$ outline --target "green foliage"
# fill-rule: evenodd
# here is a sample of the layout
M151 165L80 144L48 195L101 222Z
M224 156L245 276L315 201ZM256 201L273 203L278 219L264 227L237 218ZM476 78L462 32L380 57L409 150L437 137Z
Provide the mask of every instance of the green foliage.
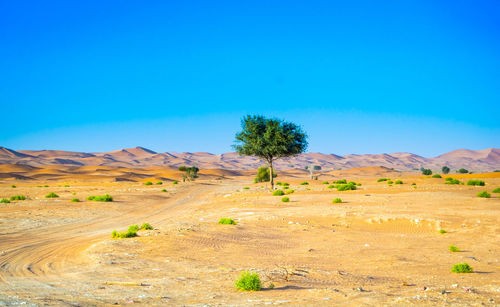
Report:
M271 194L274 196L280 196L284 195L284 194L283 190L276 190Z
M294 190L292 189L287 190L285 192L286 194L290 194L294 193Z
M162 181L158 181L157 183L156 181L156 185L161 185L164 183Z
M148 181L143 184L145 185L152 185L154 184L150 181Z
M469 266L469 264L465 263L454 264L451 270L451 272L458 273L472 273L473 271L472 267Z
M459 252L460 250L459 248L453 245L450 245L449 247L449 251L452 252Z
M335 185L330 185L326 188L332 189L338 187Z
M115 229L112 233L112 238L128 238L137 236L137 231L139 230L139 226L137 225L131 225L126 232L117 232Z
M403 181L401 180L397 180L396 179L395 184L403 184Z
M285 182L284 184L283 182L283 186L289 186L289 183Z
M178 182L179 181L175 180L171 183L174 184L178 184Z
M281 182L277 182L276 185L282 186L284 184Z
M10 203L10 200L5 198L1 198L3 199L0 199L0 203Z
M387 183L387 184L392 185L393 183L393 181L392 180L388 180Z
M184 166L180 166L179 169L179 170L184 172L186 174L183 174L183 181L187 181L186 180L190 181L194 181L195 178L199 178L198 177L199 168L194 166L188 167Z
M390 179L388 178L380 178L376 181L379 182L387 181Z
M423 169L422 172L423 175L432 175L432 170L430 169Z
M236 225L236 223L233 219L229 218L221 218L218 223L221 224L225 224Z
M494 193L500 193L500 187L498 187L496 188L491 192Z
M257 171L257 175L254 179L255 184L256 183L261 182L269 182L270 180L270 171L268 166L260 166ZM277 176L276 172L273 169L273 178L276 178ZM282 183L278 184L281 185L282 185Z
M11 185L11 188L16 188L16 185Z
M74 198L70 201L73 202L79 202L81 201L77 198Z
M467 185L478 186L484 186L485 184L485 182L481 180L469 180L467 183Z
M290 198L285 196L286 197L284 197L280 200L283 202L289 202L290 200Z
M44 197L48 198L58 198L59 196L53 192L51 192Z
M329 182L328 181L324 181L324 182L321 183L323 184L329 184Z
M443 174L448 174L450 172L450 168L446 166L443 166L442 169Z
M339 184L341 185L337 185L337 191L344 191L351 190L355 190L357 189L356 185L350 184Z
M334 183L339 184L347 184L347 183L346 179L340 179L342 180L338 180Z
M441 233L439 234L445 234L448 232L446 230L442 229L441 228L439 232Z
M166 189L162 189L161 192L167 192L167 190Z
M86 199L91 201L108 202L112 202L113 200L112 196L105 194L106 195L98 196L90 196Z
M442 176L438 174L434 174L433 176L432 174L432 178L442 178Z
M248 187L243 187L242 189L247 190L251 189Z
M445 178L445 184L460 184L460 181L457 179L453 179L452 177L449 177Z
M240 290L247 291L257 291L261 290L261 282L258 274L256 273L251 273L247 271L246 272L242 272L241 276L239 278L235 283L235 287Z
M307 182L304 182L300 183L300 185L309 185L309 183Z
M11 196L10 199L11 201L20 200L26 200L26 196L20 195L14 195L16 196Z
M153 227L148 223L143 223L140 228L140 229L147 230L153 230Z
M491 196L491 194L486 191L483 191L479 193L478 192L477 196L483 198L490 198Z
M470 173L469 172L467 169L461 168L456 172L464 174L466 173Z
M335 204L338 203L342 203L342 200L339 198L335 198L335 200L334 198L332 202Z

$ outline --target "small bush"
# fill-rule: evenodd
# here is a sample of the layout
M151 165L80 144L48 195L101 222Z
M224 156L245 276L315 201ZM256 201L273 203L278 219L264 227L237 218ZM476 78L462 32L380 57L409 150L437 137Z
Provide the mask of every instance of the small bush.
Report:
M289 186L289 183L285 183L287 182L283 183L283 186Z
M324 182L321 183L323 184L329 184L329 182L328 181L324 181Z
M465 263L454 264L451 270L451 272L458 273L472 273L473 271L472 267L469 266L469 264Z
M248 187L243 187L244 191L245 190L251 189Z
M280 200L283 202L289 202L290 200L290 198L288 197L284 197Z
M280 196L284 195L284 194L283 190L276 190L271 194L274 196Z
M380 178L376 181L379 182L387 181L390 179L386 178Z
M500 193L500 187L498 187L496 188L491 192L494 193Z
M285 190L289 189L289 186L283 186L282 189Z
M300 183L300 185L309 185L309 183L307 182L304 182Z
M467 185L478 186L484 186L485 184L485 182L481 180L469 180L467 183Z
M342 200L340 198L336 198L332 201L335 205L337 203L342 203Z
M340 179L342 180L338 180L334 183L339 184L346 184L347 183L346 179Z
M221 224L237 225L236 224L236 223L233 219L229 218L221 218L218 223Z
M356 185L350 184L340 184L338 185L337 186L337 191L344 191L351 190L355 190L357 189Z
M387 183L387 184L392 185L393 183L393 181L392 180L388 180Z
M149 185L147 186L152 185L154 184L150 181L148 181L143 184L145 185Z
M434 174L433 176L432 174L432 178L442 178L442 176L438 174Z
M161 192L167 192L167 190L166 189L162 189Z
M44 197L48 198L58 198L59 196L53 192L51 192Z
M460 181L457 179L453 179L452 177L449 177L445 178L445 184L460 184Z
M362 184L360 183L356 183L356 186L362 186Z
M81 201L77 198L74 198L70 201L73 202L79 202Z
M156 181L156 185L163 185L163 182L162 181L158 181L157 183Z
M335 185L330 185L326 188L332 189L338 187Z
M178 182L179 181L175 180L171 183L174 184L178 184Z
M11 202L12 201L19 200L26 200L26 197L22 195L18 195L10 197Z
M284 184L281 182L277 182L276 185L281 186Z
M236 280L235 286L237 289L245 291L257 291L261 290L261 282L258 274L256 273L251 273L247 271L242 273L240 277L237 281Z
M144 223L142 224L140 229L147 230L153 230L153 227L148 223Z
M415 186L416 186L416 183L413 183L410 185Z
M105 194L106 195L98 196L90 196L86 199L91 201L108 202L112 202L113 200L112 196Z
M287 190L285 192L286 194L290 194L294 193L294 190L292 189Z
M452 252L459 252L460 250L459 248L453 245L450 245L449 247L449 251Z
M422 172L423 175L432 175L432 170L430 169L423 169Z
M490 198L491 196L491 194L486 191L483 191L479 193L478 192L477 196L483 198Z
M0 203L10 203L10 200L5 198L1 198L3 199L0 199Z
M395 184L403 184L403 181L401 180L397 180L396 179Z
M467 169L461 168L456 172L464 174L466 173L470 173L469 172Z
M138 225L131 225L126 232L117 232L115 229L112 233L112 238L128 238L137 236L137 232L139 229Z
M16 188L16 185L11 185L11 188Z
M440 234L445 234L448 232L446 230L442 229L439 230Z

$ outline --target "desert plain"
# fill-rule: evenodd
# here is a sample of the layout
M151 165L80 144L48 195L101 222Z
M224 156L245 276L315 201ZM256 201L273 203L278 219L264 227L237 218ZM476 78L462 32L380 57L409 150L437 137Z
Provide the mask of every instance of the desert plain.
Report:
M368 167L317 173L319 180L310 180L308 172L301 170L279 170L276 182L287 182L294 193L287 195L291 201L284 203L281 196L272 196L267 183L253 183L255 170L201 170L199 178L191 182L181 182L182 174L177 169L162 167L134 168L99 166L34 166L0 164L0 199L22 194L28 198L0 204L0 306L20 305L33 306L219 306L226 305L249 306L280 305L303 306L374 306L387 305L500 306L500 194L491 193L491 198L477 198L478 192L500 187L500 173L451 174L436 178L409 171L401 172L382 167ZM258 273L262 281L263 291L246 292L235 289L235 281L244 270ZM113 230L124 231L132 224L150 223L154 230L140 230L137 237L117 239L110 237ZM329 184L340 179L360 183L356 190L344 191L329 188ZM449 176L466 183L470 179L485 180L485 186L447 185L444 178ZM451 272L452 265L466 262L473 268L473 273L461 274ZM88 201L88 195L112 195L113 202ZM237 225L218 225L219 218L233 218ZM379 178L402 180L403 184L389 185L386 181L378 182ZM449 245L457 246L460 252L449 252ZM57 193L58 198L45 198L51 192ZM332 203L333 198L341 198L342 203Z

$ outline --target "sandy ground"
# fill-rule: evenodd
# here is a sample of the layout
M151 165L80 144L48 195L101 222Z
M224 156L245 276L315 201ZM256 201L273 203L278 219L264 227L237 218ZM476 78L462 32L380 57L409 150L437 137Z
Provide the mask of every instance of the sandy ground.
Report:
M26 194L29 199L0 205L0 306L20 305L37 306L96 306L119 305L168 306L172 305L203 306L237 305L248 306L273 305L353 305L368 306L391 305L473 305L500 306L500 200L497 193L489 199L476 197L477 192L500 187L500 174L450 175L463 181L471 178L484 180L487 186L445 185L444 179L433 179L413 173L391 173L391 179L402 179L405 184L389 186L386 182L377 182L380 174L368 171L330 173L313 182L302 174L291 173L280 176L279 181L288 182L294 191L288 204L281 202L281 197L271 196L264 184L253 184L250 176L203 176L195 182L174 184L164 176L164 185L145 186L142 181L133 182L108 180L103 176L92 177L90 173L66 172L64 178L49 175L55 168L48 168L45 176L27 180L3 179L0 183L0 198ZM260 274L264 289L257 292L240 292L233 287L237 277L246 269ZM140 232L137 238L111 239L112 230L126 230L130 225L148 222L156 229ZM321 182L343 178L362 183L356 191L337 192ZM474 273L458 274L450 272L452 264L467 262L473 267ZM114 196L114 202L95 202L84 200L90 195L106 194ZM221 225L216 222L223 217L235 218L237 225ZM50 192L56 192L60 198L50 199L43 197ZM448 250L451 243L462 250L453 254ZM339 196L344 203L331 204ZM82 202L69 202L78 197ZM307 180L310 185L299 185Z

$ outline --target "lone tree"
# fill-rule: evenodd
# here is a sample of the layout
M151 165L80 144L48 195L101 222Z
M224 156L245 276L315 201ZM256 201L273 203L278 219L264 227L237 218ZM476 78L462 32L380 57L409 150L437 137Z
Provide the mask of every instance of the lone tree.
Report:
M313 173L314 171L318 171L322 169L321 166L315 165L311 166L306 166L305 169L310 171L310 179L312 180L314 178Z
M293 156L301 153L305 151L307 147L307 136L300 127L295 124L276 119L269 119L262 116L248 115L243 118L241 123L242 131L236 134L236 144L232 147L241 155L247 155L256 156L266 161L270 170L270 174L273 174L273 161L281 158ZM274 190L274 176L270 176L271 190Z
M195 178L198 178L198 174L199 168L195 167L196 166L188 167L184 166L180 166L178 171L182 171L186 173L184 174L183 175L183 181L187 181L186 180L190 181L194 181Z
M442 169L443 174L448 174L450 172L450 168L446 166L443 166Z

